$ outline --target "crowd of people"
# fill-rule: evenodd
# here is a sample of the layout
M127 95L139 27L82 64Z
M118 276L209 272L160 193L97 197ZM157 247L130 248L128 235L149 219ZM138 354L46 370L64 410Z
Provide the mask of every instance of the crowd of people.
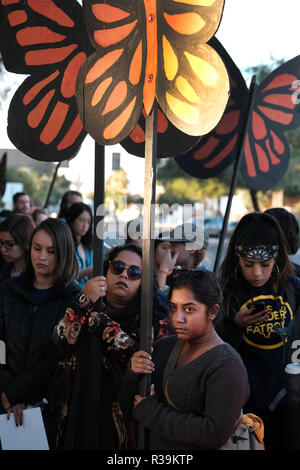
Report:
M220 450L230 439L242 416L254 419L257 438L267 451L298 448L299 442L292 437L294 430L291 416L300 413L300 404L293 399L292 410L286 383L285 367L291 360L291 341L299 327L300 285L299 266L291 262L290 255L297 252L299 229L295 217L283 208L248 214L241 218L230 238L227 250L218 274L206 269L205 258L209 242L207 234L189 250L184 226L158 235L154 243L153 278L152 351L142 351L140 344L141 334L142 238L129 234L124 244L112 247L105 257L103 275L93 277L93 213L78 191L69 191L63 196L58 216L54 219L43 208L39 200L32 200L25 192L14 195L12 212L2 214L0 224L0 340L4 341L6 349L6 362L0 365L0 412L15 420L17 426L22 425L24 409L28 406L41 406L50 449L91 449L91 418L83 404L94 392L97 427L97 441L94 448L106 450L136 449L138 426L150 430L147 445L150 450ZM150 376L151 393L142 396L141 382Z

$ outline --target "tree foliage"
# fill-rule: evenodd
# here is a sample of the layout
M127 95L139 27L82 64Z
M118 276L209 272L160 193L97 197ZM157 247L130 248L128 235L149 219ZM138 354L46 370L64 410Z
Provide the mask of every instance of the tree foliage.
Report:
M120 201L121 197L128 197L128 186L129 182L125 170L121 168L120 170L113 170L106 182L105 193L105 203L109 204L113 203L118 210L120 207Z
M276 59L272 56L271 56L269 64L261 64L254 66L246 67L245 72L248 77L252 77L254 74L256 77L256 82L258 85L274 70L284 63L286 61L282 58L280 59Z
M43 202L45 202L54 173L54 164L39 162L42 164L32 168L22 167L16 168L12 167L8 167L6 171L6 182L19 182L23 183L24 191L29 194L30 197L37 197ZM69 189L71 182L64 177L66 176L57 176L55 182L51 195L49 205L57 205L60 201L65 191Z
M160 159L157 166L157 181L163 186L165 191L159 198L159 203L166 203L171 205L176 202L180 204L190 204L199 201L205 201L206 198L219 198L224 195L228 194L232 177L233 167L232 165L225 171L220 174L217 178L200 179L192 177L181 169L177 164L174 158ZM243 185L242 179L240 184Z

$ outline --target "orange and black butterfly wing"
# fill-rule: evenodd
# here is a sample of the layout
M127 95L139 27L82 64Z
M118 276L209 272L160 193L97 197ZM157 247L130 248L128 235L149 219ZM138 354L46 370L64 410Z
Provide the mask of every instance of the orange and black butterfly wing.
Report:
M200 139L198 136L191 136L182 132L173 125L166 117L158 105L157 128L157 158L174 157L182 154L195 146ZM129 153L136 156L144 157L145 153L145 112L143 111L136 126L126 139L119 143Z
M77 94L78 108L86 130L99 143L103 145L110 145L118 143L128 136L135 126L141 114L143 105L143 96L142 92L145 74L145 60L147 48L146 39L145 10L143 1L111 0L103 4L96 0L92 0L84 3L86 25L92 44L97 51L89 57L82 67L77 82Z
M8 116L8 136L17 148L32 158L43 161L60 161L71 158L76 154L86 134L78 114L75 93L76 78L80 67L92 49L85 33L82 8L75 0L65 0L61 2L54 0L0 0L1 15L0 47L4 64L8 71L30 75L18 89L10 104Z
M220 22L224 4L224 0L190 0L178 1L166 0L162 2L157 2L157 83L156 90L158 102L167 118L178 128L185 133L197 136L206 134L214 128L221 118L227 105L229 90L229 81L227 72L224 64L218 53L207 42L215 34Z
M230 80L230 95L228 103L224 113L218 125L210 132L202 137L198 144L191 150L183 155L176 158L177 164L185 171L192 176L198 178L206 178L215 177L237 159L241 147L242 129L247 117L246 110L249 92L244 79L240 71L222 45L216 38L212 38L209 42L219 54L225 64Z
M278 67L258 86L245 140L244 151L244 156L241 167L243 177L249 187L255 190L267 190L273 188L283 176L289 166L290 151L289 144L284 133L300 125L300 104L296 97L300 89L300 55Z

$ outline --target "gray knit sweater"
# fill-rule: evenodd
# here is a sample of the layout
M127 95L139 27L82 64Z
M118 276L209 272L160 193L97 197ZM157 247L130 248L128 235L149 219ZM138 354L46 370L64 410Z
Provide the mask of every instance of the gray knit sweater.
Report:
M145 427L150 429L150 450L196 449L217 449L227 441L233 432L234 426L249 395L249 389L247 371L238 353L227 343L216 346L191 362L181 367L173 369L170 374L167 388L169 397L174 407L167 404L163 389L162 379L165 366L172 349L177 340L176 336L163 338L156 342L152 355L155 366L155 371L152 375L152 382L155 387L156 394L142 400L133 413L134 418ZM137 392L138 376L129 370L125 376L121 394L121 407L125 399L132 404L132 399Z

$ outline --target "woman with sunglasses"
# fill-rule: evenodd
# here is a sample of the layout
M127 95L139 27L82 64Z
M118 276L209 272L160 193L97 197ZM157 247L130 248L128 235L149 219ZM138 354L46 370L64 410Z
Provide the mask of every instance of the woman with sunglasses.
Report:
M70 230L66 223L57 219L49 218L37 225L32 234L29 246L30 257L22 274L5 281L0 287L0 339L4 341L6 346L6 364L0 366L0 413L7 413L7 417L13 416L17 426L22 424L24 406L40 406L43 399L47 397L48 388L57 364L56 352L52 342L51 337L54 327L63 316L66 308L80 289L76 280L78 269L72 237ZM57 417L48 415L48 410L44 416L45 420L46 430L49 431L48 424L54 425L54 435L56 435L55 424ZM52 446L53 434L48 434L49 445Z
M0 223L0 251L3 262L0 272L0 283L3 281L19 274L24 270L27 256L29 251L30 238L35 226L33 219L29 215L17 214L12 214L6 218L3 222Z
M88 281L83 288L82 292L66 312L65 316L55 329L54 340L66 355L64 360L60 363L56 376L53 381L53 396L56 401L60 390L63 392L59 404L62 411L58 444L58 448L69 449L88 449L90 445L88 433L82 432L84 416L80 416L80 412L85 413L84 409L79 410L77 400L90 393L89 386L83 377L86 372L84 366L81 372L77 353L82 347L87 335L96 335L101 341L101 360L98 367L101 368L101 382L99 386L101 398L100 428L102 429L98 444L100 449L118 449L118 435L116 426L118 411L114 405L129 359L134 351L138 349L140 320L141 300L142 250L134 244L114 247L108 254L104 264L104 276L98 276ZM94 305L101 296L103 305ZM84 386L84 380L87 388L84 393L80 387ZM156 309L155 296L154 297L154 310ZM158 332L154 325L154 335Z
M119 397L119 403L125 418L129 418L133 407L133 415L140 425L150 430L150 450L169 450L216 449L222 446L231 436L244 404L248 398L249 388L246 370L239 355L230 345L223 342L214 329L213 322L219 312L222 302L222 291L216 278L211 272L204 270L180 270L174 274L170 289L170 306L169 311L170 319L175 335L160 339L155 343L152 355L142 351L135 352L131 359L131 365L125 376ZM138 392L138 384L142 374L151 374L152 391L151 396L144 398Z
M294 270L288 255L285 237L277 220L266 213L249 213L241 219L231 237L226 254L220 270L220 279L224 295L224 311L217 319L215 326L222 339L230 343L240 353L248 372L251 394L245 408L258 415L263 419L265 426L265 442L267 450L283 449L290 444L284 442L289 433L286 421L287 411L287 403L284 395L285 379L284 371L288 356L284 338L280 333L289 327L300 304L300 279L293 277Z

